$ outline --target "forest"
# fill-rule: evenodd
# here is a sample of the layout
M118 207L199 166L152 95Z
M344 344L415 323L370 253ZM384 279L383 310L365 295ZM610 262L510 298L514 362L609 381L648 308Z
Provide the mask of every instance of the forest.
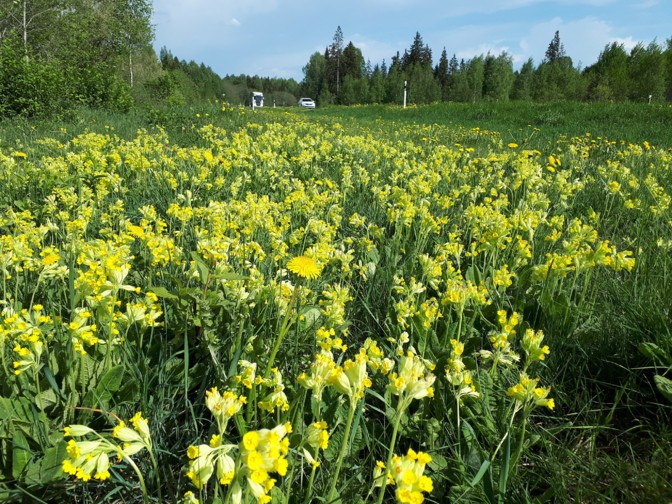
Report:
M516 71L511 54L505 53L480 55L467 60L449 57L445 46L435 66L432 49L424 43L420 33L416 33L410 48L391 57L389 65L385 62L373 65L351 41L345 46L342 30L338 27L331 43L323 53L315 52L304 69L305 78L302 83L304 94L316 97L321 104L401 103L405 81L409 103L424 104L442 101L469 102L518 100L543 102L563 100L572 101L672 101L672 38L667 40L664 46L654 41L647 44L639 43L629 51L621 44L614 42L606 46L595 63L585 68L577 67L565 50L557 30L547 48L544 59L538 65L530 58Z
M575 64L556 30L540 63L528 59L518 69L509 53L479 55L468 59L459 59L444 47L436 61L434 52L417 32L408 49L391 56L389 62L372 63L352 42L346 43L340 25L324 51L312 54L303 68L304 80L229 74L222 77L204 63L182 60L164 46L157 54L153 47L152 4L146 0L25 0L5 3L0 9L0 116L33 116L62 114L80 105L123 111L136 107L168 107L218 100L236 105L245 105L252 90L265 92L267 105L290 106L301 96L311 96L321 105L402 104L405 82L408 103L522 101L607 101L662 102L672 100L672 40L643 42L630 49L617 42L608 43L594 63L584 68Z

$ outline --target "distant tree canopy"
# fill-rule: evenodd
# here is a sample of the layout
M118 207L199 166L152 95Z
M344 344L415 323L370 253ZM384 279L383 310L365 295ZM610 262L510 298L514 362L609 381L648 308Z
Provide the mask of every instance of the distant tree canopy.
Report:
M583 69L575 67L556 31L539 65L530 58L516 71L509 53L479 55L467 60L457 58L444 47L434 67L432 51L417 31L408 49L379 64L372 65L351 41L346 43L341 26L337 27L331 43L321 52L313 52L303 69L304 78L300 84L291 79L228 74L223 78L205 64L181 60L164 46L157 57L153 49L152 0L3 0L0 4L0 116L60 114L79 104L126 111L134 106L182 105L217 99L236 104L248 104L252 91L263 91L267 105L293 105L299 96L313 97L320 104L402 103L405 88L409 103L420 104L442 101L469 102L519 100L653 101L672 100L672 37L663 44L653 41L647 45L640 43L628 51L622 44L612 43L606 46L595 63Z
M20 114L31 115L62 110L70 104L77 103L121 109L127 109L133 102L131 91L139 66L143 66L153 38L153 30L150 21L152 9L150 0L17 0L1 2L0 14L0 114L7 115Z
M31 116L63 114L78 104L125 111L136 105L177 105L224 98L231 86L209 67L195 62L180 60L164 47L157 57L151 45L155 36L151 22L152 0L3 0L0 4L0 116ZM271 83L278 92L288 90L290 96L277 96L288 104L294 101L298 84L292 80L286 84Z
M507 53L480 55L467 60L458 60L454 53L451 58L444 46L436 65L432 67L432 51L417 31L408 49L391 57L389 68L384 61L373 66L364 64L364 55L350 42L345 45L343 33L339 25L330 45L321 53L314 53L304 68L304 78L300 85L301 94L317 99L319 104L384 103L402 103L405 82L409 103L421 104L439 101L475 102L480 101L532 100L541 101L566 100L589 101L620 100L644 101L653 100L672 100L672 37L663 46L654 41L647 45L639 44L628 52L621 43L609 43L600 55L596 63L582 70L576 67L566 52L558 30L554 33L542 61L536 66L530 58L518 70L514 70L513 57Z

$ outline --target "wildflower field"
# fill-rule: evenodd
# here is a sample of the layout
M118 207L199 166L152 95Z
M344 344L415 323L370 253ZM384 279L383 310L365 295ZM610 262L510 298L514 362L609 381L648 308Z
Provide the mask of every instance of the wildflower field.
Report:
M399 116L402 109L337 109L325 111L247 110L220 105L179 115L155 115L131 135L93 122L83 131L29 127L0 143L0 267L3 275L0 332L0 502L255 503L666 502L671 499L672 307L672 142L628 141L587 132L552 136L532 124L507 133L479 127L385 119L385 110ZM380 117L362 120L362 111L375 110Z

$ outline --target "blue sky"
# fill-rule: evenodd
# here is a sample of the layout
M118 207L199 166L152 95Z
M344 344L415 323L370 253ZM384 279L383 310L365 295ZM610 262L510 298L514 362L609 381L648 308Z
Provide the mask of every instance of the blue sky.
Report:
M504 51L513 57L515 68L531 57L539 64L556 30L575 65L587 66L595 62L606 44L616 40L630 50L637 42L650 43L655 39L662 44L672 36L672 0L460 0L254 0L153 0L156 50L166 45L177 58L206 64L219 74L242 74L303 79L302 69L313 52L322 52L331 41L338 25L342 27L345 43L352 41L373 65L384 60L389 64L391 56L409 48L417 31L432 50L435 65L444 47L451 58L452 54L465 59L489 52L497 55Z

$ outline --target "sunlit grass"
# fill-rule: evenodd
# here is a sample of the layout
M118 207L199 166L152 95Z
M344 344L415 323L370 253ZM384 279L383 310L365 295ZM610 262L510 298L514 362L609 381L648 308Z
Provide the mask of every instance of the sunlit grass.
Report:
M1 498L21 500L27 491L45 498L149 500L160 497L188 502L301 502L327 498L345 502L470 501L584 500L629 479L622 467L644 468L648 484L656 486L666 477L642 451L644 446L669 447L669 405L660 385L672 366L667 281L672 233L670 152L658 136L646 137L652 122L669 120L666 109L645 121L636 105L587 108L576 105L445 105L408 109L373 106L306 111L275 109L253 111L214 104L210 107L138 112L130 117L87 112L63 124L2 123L0 150L0 265L3 271L2 366L2 466ZM645 498L634 488L608 492L604 502ZM109 443L120 434L148 449L132 453ZM592 481L576 476L581 466L604 468L603 479ZM614 112L635 123L626 133L618 119L601 125ZM119 417L143 420L128 431L119 430ZM75 426L76 442L62 436L65 426ZM618 450L604 440L609 433L619 433ZM650 495L668 496L664 484Z

